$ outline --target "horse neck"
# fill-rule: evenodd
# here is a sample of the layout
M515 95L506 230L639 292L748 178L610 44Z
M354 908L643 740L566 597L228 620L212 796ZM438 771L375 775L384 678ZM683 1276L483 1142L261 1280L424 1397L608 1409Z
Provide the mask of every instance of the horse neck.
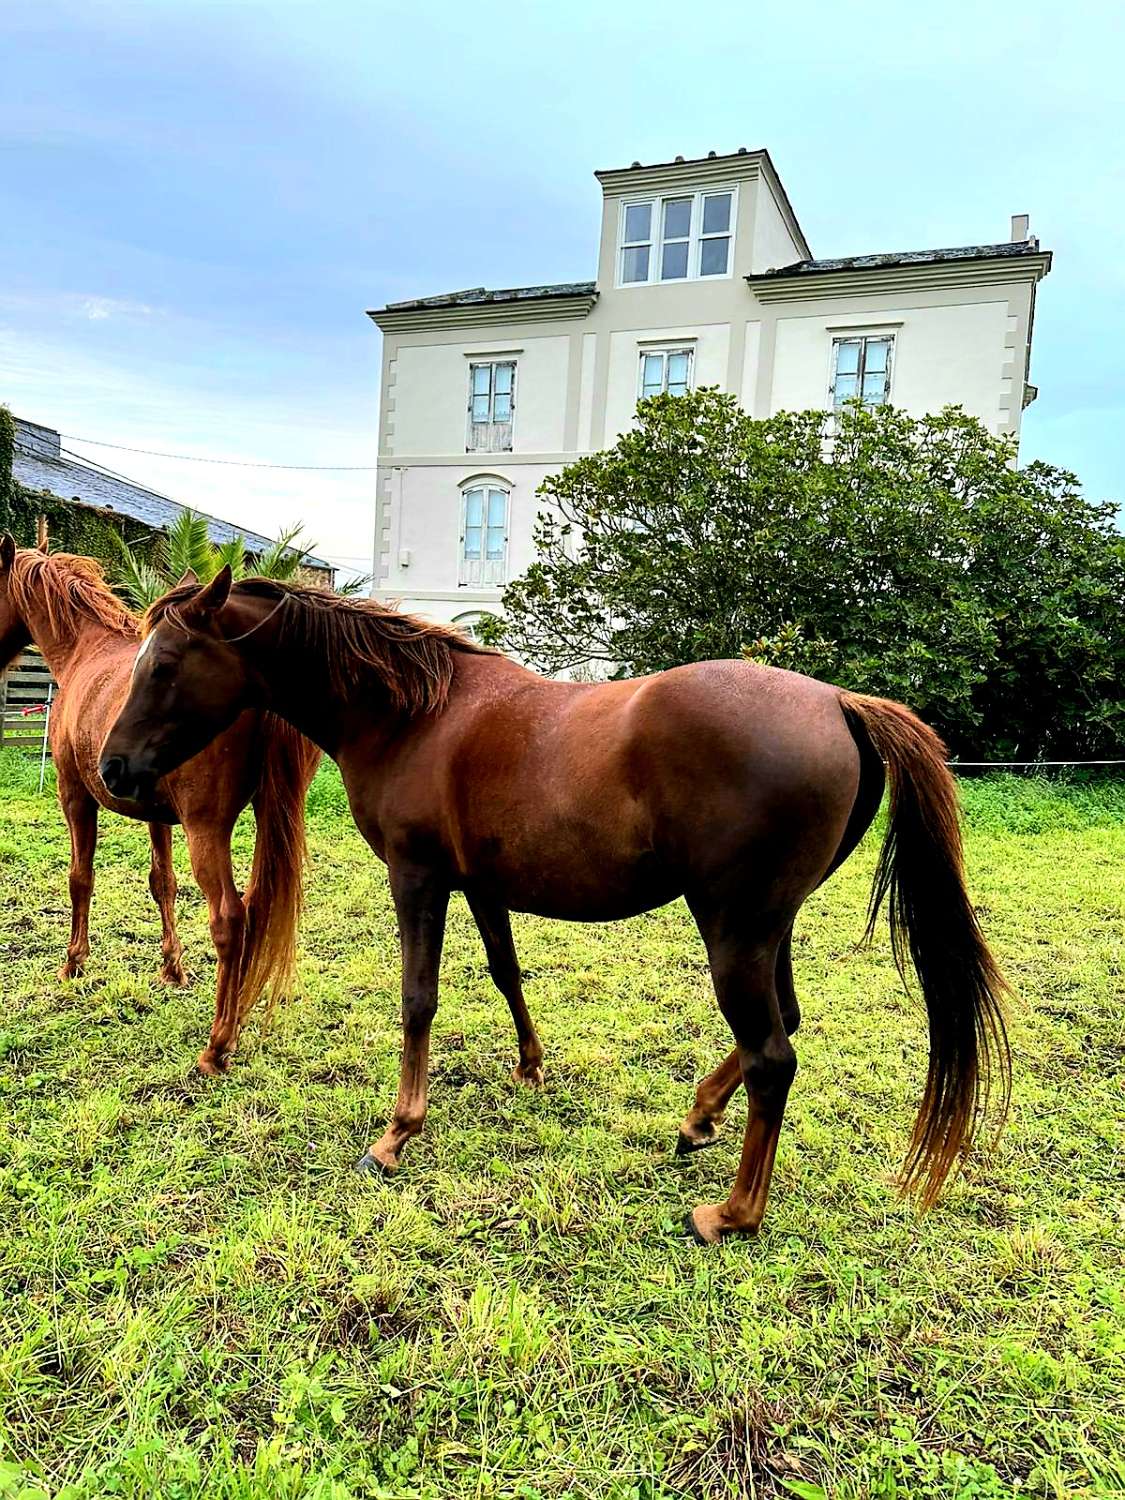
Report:
M54 678L62 685L77 661L85 657L96 644L109 638L125 640L124 634L114 630L80 607L57 610L53 617L42 594L31 589L23 613L25 626L48 665Z
M265 639L252 639L245 642L242 649L267 686L268 700L265 706L285 720L328 755L335 756L343 740L348 737L355 714L355 706L339 698L332 690L327 664L316 660L315 654L306 647L299 650Z
M251 634L241 647L266 684L269 697L265 706L282 717L327 754L335 758L351 743L362 740L366 756L378 758L382 748L402 733L403 721L369 688L342 695L333 687L328 663L321 651L307 644L279 643L270 624L259 634Z

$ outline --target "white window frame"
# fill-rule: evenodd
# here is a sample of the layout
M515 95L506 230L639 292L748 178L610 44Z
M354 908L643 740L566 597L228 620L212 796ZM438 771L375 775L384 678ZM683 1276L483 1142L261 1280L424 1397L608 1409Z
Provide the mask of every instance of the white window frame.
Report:
M828 401L830 411L835 415L846 402L837 402L836 388L840 347L845 344L859 343L860 349L857 365L857 395L846 399L854 403L857 399L864 410L873 410L878 406L891 404L897 340L895 329L868 328L833 332L830 350ZM883 396L881 401L869 403L863 401L862 394L868 343L887 343L888 349Z
M470 589L501 588L507 580L510 537L512 484L499 475L479 474L462 481L460 487L460 516L458 538L458 587ZM503 536L501 557L488 559L488 532L497 528L488 525L490 498L495 492L504 496ZM483 492L479 557L466 557L469 500L473 492Z
M735 253L735 232L738 208L738 184L718 184L707 188L630 196L620 201L616 253L616 287L622 289L660 285L677 285L689 281L720 281L732 278ZM664 243L663 231L665 202L690 199L691 209L688 241L689 247L687 276L663 279L660 274ZM703 199L730 194L730 217L727 231L703 232ZM726 271L703 276L701 272L702 250L704 241L725 238L729 241ZM647 241L625 239L627 209L638 204L651 204L650 236ZM624 274L625 250L647 244L649 248L648 279L625 281ZM681 237L673 237L670 244Z
M466 452L509 452L513 450L516 401L517 369L518 361L512 357L470 358L468 369ZM487 421L476 422L473 415L475 371L486 368L489 372L489 389L487 394L489 414ZM496 372L498 368L510 368L509 417L504 421L498 421L495 416L496 386Z
M668 356L680 354L686 355L688 360L687 390L692 391L695 372L695 345L690 343L670 343L658 346L642 345L639 350L637 396L638 401L645 399L644 386L645 359L650 356L661 356L663 361L661 391L657 394L667 394L668 382Z

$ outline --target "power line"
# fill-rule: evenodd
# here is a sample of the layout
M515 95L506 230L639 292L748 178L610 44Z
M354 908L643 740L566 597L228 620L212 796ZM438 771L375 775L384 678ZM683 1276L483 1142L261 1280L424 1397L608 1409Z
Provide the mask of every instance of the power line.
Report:
M152 490L147 486L138 485L136 481L104 465L88 456L77 453L64 447L60 447L60 452L63 457L77 461L81 464L109 477L116 479L135 488L144 489L160 498L167 500L172 499L161 492ZM27 453L31 450L21 450Z
M302 471L375 472L378 466L374 465L299 465L218 459L138 448L67 434L60 434L68 441L168 459L226 466L248 467L260 469Z

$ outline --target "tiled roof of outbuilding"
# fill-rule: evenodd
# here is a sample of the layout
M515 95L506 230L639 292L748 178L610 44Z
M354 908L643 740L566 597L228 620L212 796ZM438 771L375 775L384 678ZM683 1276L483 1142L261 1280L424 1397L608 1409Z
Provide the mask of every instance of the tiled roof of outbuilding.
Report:
M221 544L241 535L251 553L260 553L275 544L270 538L203 513L194 506L188 507L130 481L72 458L46 452L41 439L32 446L20 440L22 423L17 420L17 434L12 476L25 489L46 491L62 499L107 512L115 512L158 530L167 528L188 508L205 519L211 541ZM332 563L310 555L305 560L309 567L331 570ZM47 434L57 437L51 430L29 424L36 435Z

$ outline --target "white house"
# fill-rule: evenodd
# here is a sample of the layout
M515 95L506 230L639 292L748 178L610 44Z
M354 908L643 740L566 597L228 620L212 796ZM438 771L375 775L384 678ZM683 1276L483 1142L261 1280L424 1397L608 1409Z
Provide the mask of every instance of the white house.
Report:
M871 406L888 400L918 415L958 402L996 433L1018 437L1022 410L1037 393L1027 381L1036 286L1052 262L1018 215L1005 243L815 260L767 151L742 150L735 154L597 172L604 200L596 281L489 291L481 288L390 304L369 314L384 334L373 592L415 611L466 625L498 604L503 584L531 563L536 491L545 475L610 443L632 420L638 397L710 384L733 393L752 416L829 406L857 396Z

